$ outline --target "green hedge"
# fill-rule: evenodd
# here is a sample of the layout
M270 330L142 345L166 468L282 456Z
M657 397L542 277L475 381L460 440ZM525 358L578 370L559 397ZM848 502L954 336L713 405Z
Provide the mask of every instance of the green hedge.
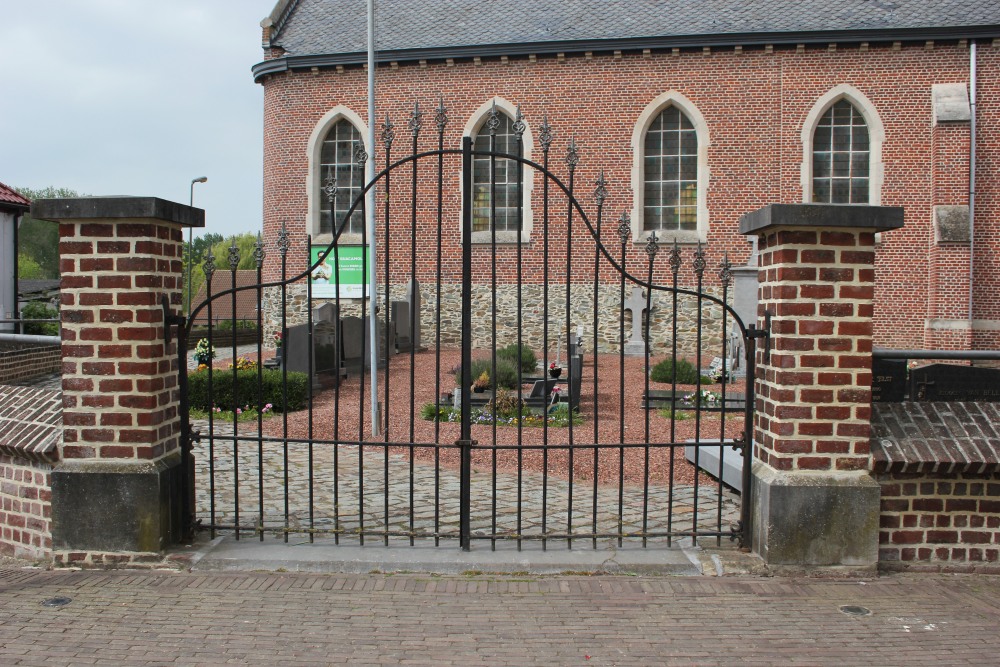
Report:
M697 384L699 380L699 371L694 365L687 361L682 359L675 360L672 358L666 358L655 365L651 370L650 379L655 382L668 383L674 382L676 377L676 384ZM708 378L702 378L702 382L710 384L712 380Z
M213 370L212 375L212 401L209 397L208 370L188 374L188 389L189 403L191 407L207 411L212 409L213 404L225 410L233 408L234 384L237 388L238 407L249 405L255 408L260 408L270 402L275 411L293 411L303 409L308 398L308 377L306 373L296 372L288 372L287 397L287 410L285 410L283 399L283 372L279 370L266 369L262 371L261 394L258 399L258 370L237 371L235 382L232 370Z
M490 358L472 359L472 376L473 382L485 371L490 379L490 388L494 388L494 378L501 389L517 389L517 366L508 359L503 359L498 356L496 373L494 375ZM455 377L456 385L461 386L461 368L456 371Z
M45 302L39 301L33 301L28 303L22 308L21 315L21 319L51 319L59 317L59 311ZM59 334L59 325L55 322L31 322L23 325L25 334L54 336Z
M503 359L511 362L516 367L519 363L523 374L536 372L537 358L533 350L523 345L519 349L518 345L514 343L496 351L496 355L498 359Z

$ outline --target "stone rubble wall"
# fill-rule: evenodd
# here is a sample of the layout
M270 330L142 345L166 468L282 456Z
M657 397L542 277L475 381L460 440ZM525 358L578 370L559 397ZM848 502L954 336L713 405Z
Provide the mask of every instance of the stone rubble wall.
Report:
M600 285L598 293L598 353L615 353L619 352L621 307L620 290L618 285ZM540 356L545 338L543 310L542 286L535 284L522 285L521 300L521 340ZM672 297L670 293L656 291L652 297L653 313L649 324L651 357L670 355L672 343ZM585 351L594 348L594 288L589 283L571 287L570 330L573 334L582 326ZM472 297L473 349L489 349L493 338L492 299L494 292L489 285L474 285ZM461 340L461 285L457 283L442 284L441 315L441 347L459 347ZM497 348L517 342L517 285L500 285L495 291L497 302L496 333ZM679 295L677 337L678 355L693 358L697 351L698 299L690 295ZM565 355L566 316L566 286L551 284L548 290L548 347L553 358L560 341ZM702 357L722 356L722 308L706 299L702 303ZM423 346L432 347L437 339L437 303L434 284L421 284L421 337ZM265 345L270 345L281 323L281 288L265 288L262 303ZM306 288L301 283L286 287L285 308L288 326L305 323L308 317ZM360 316L363 305L361 300L341 300L342 316ZM390 287L390 301L406 300L406 284ZM624 326L626 343L631 334L632 320L631 311L624 311ZM726 322L726 339L739 327L730 315ZM377 289L380 312L384 302L384 286ZM312 309L334 301L313 299ZM709 291L719 297L722 291L716 288Z

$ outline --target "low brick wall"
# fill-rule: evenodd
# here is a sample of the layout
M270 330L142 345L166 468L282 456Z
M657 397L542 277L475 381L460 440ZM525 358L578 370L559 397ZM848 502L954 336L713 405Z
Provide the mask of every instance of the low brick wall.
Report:
M1000 574L1000 409L997 404L959 403L899 403L874 405L872 446L874 471L881 488L879 543L879 567L883 570L987 571Z
M0 343L0 384L9 384L60 372L62 362L60 345L41 345L18 343Z
M49 560L52 553L52 516L51 487L53 466L58 459L58 446L62 440L62 396L60 391L29 388L0 386L0 555L37 560Z

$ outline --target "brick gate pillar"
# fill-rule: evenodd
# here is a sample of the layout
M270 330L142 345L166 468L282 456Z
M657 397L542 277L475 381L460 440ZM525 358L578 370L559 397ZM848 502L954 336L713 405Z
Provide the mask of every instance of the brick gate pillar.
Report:
M873 318L875 233L903 226L902 208L811 204L772 204L742 217L739 231L759 236L759 318L771 313L770 345L761 340L757 355L752 512L753 549L767 562L774 565L875 567L878 558L879 486L870 474L871 359Z
M180 536L180 428L178 405L176 344L166 345L161 297L165 295L176 312L181 305L183 228L204 225L204 211L154 197L103 197L37 200L32 207L32 217L56 221L60 224L63 420L64 432L59 461L52 474L52 521L53 553L73 552L73 560L99 553L118 552L147 553L160 551Z

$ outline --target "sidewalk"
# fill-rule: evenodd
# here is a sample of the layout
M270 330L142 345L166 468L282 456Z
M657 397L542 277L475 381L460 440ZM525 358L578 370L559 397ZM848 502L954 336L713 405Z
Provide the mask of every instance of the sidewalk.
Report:
M995 665L1000 649L1000 578L977 575L902 575L867 581L732 577L498 576L115 571L48 571L21 569L9 564L0 571L0 665L338 665L659 665L663 664L864 665ZM48 607L41 603L57 596L72 598L64 607ZM848 615L840 610L845 605L867 608L871 615Z

